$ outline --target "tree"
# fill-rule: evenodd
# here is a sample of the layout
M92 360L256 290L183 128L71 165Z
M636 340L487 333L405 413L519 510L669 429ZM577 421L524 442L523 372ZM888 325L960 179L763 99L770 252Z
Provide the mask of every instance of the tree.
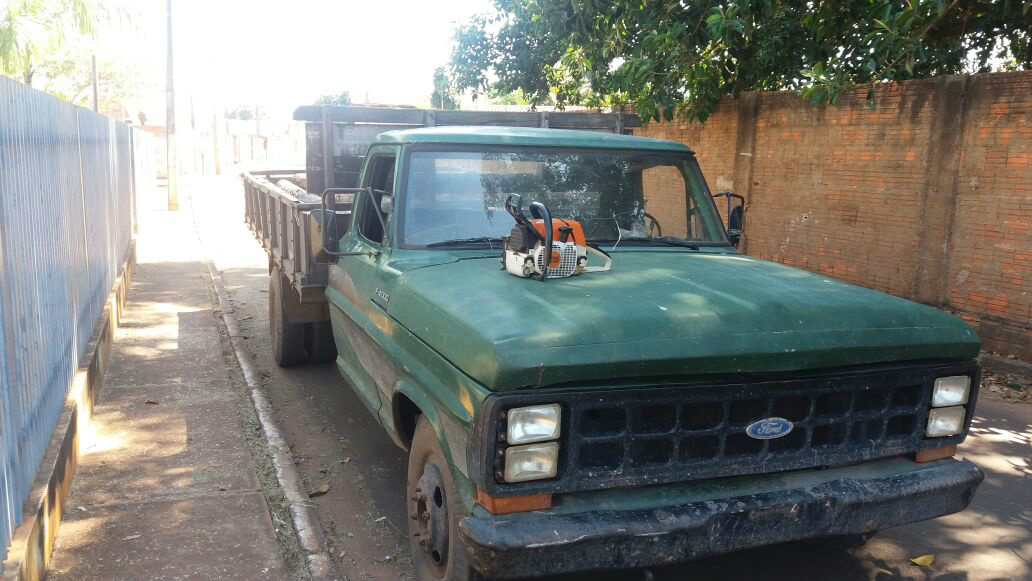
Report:
M31 86L38 67L47 57L61 50L69 36L76 35L92 37L96 30L98 15L104 8L94 0L8 0L0 13L0 66L5 74L19 79Z
M487 92L488 101L493 104L502 105L508 105L529 106L540 105L543 103L532 103L530 98L526 95L524 91L520 89L506 93L501 93L491 86ZM550 101L543 104L553 105L554 104Z
M458 89L477 93L522 91L537 105L554 98L557 106L576 104L603 106L630 103L644 119L672 118L676 111L685 117L704 121L722 96L754 90L797 90L813 102L834 102L846 88L868 84L871 99L875 83L948 74L1032 67L1032 0L724 0L495 0L495 13L475 17L458 29L450 64Z
M119 105L129 105L136 102L139 98L153 91L157 85L153 70L137 55L131 54L114 56L102 52L97 59L97 75L99 90L99 111L106 112ZM91 51L80 43L72 43L72 45L40 62L36 67L36 77L41 90L80 106L87 107L91 105L92 68Z
M453 87L444 67L439 67L435 69L433 76L433 92L431 96L431 107L437 109L459 109L459 104L457 96L457 92Z
M335 95L323 95L316 99L314 103L316 105L337 105L342 106L351 105L352 101L351 100L349 91L343 91Z

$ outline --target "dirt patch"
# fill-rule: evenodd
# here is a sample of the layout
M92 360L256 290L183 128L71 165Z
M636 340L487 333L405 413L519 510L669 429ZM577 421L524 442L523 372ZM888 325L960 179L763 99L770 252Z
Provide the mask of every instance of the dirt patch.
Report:
M1010 402L1032 403L1032 378L1022 374L991 371L983 367L982 374L980 396Z
M375 418L364 406L332 365L305 366L287 369L280 368L271 360L266 309L267 289L254 281L264 278L264 272L226 269L223 276L245 340L259 370L262 391L273 406L279 426L288 442L306 491L314 494L311 499L322 525L328 548L339 572L350 581L393 581L412 578L404 510L404 484L405 454L392 443Z
M309 576L305 567L303 554L291 519L288 502L279 484L273 464L268 452L268 446L248 394L245 381L230 342L218 304L216 292L209 278L208 286L213 306L213 313L218 325L222 356L233 379L235 402L257 473L261 489L266 501L285 563L293 579L308 580Z

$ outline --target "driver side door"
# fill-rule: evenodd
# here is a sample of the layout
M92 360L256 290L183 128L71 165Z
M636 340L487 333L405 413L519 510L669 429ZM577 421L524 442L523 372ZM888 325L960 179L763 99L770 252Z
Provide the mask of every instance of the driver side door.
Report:
M389 241L390 216L382 211L390 205L383 200L393 195L399 152L396 147L374 146L369 152L364 163L360 187L371 189L356 196L351 228L340 240L339 251L353 255L340 257L337 262L329 267L329 279L326 291L335 339L340 353L338 365L366 406L377 416L386 399L381 394L390 394L397 377L392 361L384 348L390 339L385 331L389 328L386 311L390 288L395 276L386 268L391 252Z

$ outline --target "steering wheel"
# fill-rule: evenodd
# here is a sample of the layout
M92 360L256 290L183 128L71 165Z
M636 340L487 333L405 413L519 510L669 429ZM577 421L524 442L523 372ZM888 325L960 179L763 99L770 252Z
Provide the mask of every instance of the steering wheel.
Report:
M650 221L650 226L647 230L649 237L655 237L652 232L656 232L657 236L662 238L662 231L661 226L659 222L654 216L647 212L643 212L644 217Z
M594 218L584 221L592 224L587 229L587 236L589 239L593 238L596 231L601 227L605 225L610 225L615 222L619 229L618 217L628 215L635 215L635 212L623 212L618 214L614 214L611 218ZM650 223L646 233L652 238L654 231L656 236L662 237L662 230L659 221L652 215L646 212L641 213Z

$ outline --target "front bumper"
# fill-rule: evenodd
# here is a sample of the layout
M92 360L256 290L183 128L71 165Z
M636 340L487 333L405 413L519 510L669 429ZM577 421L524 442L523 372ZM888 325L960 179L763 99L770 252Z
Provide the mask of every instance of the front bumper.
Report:
M965 509L985 475L972 462L949 459L925 465L910 471L866 477L863 464L839 478L777 490L683 503L671 506L625 510L597 510L567 514L540 512L499 517L469 516L460 521L459 528L473 567L489 577L509 578L598 569L638 568L670 564L746 548L817 537L865 533L942 516Z

